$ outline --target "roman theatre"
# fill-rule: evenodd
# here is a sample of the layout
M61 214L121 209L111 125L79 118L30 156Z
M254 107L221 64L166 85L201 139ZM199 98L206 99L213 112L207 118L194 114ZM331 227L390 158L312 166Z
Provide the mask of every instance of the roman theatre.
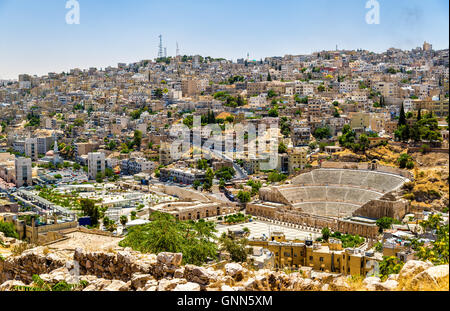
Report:
M288 185L269 187L260 189L260 201L248 205L247 212L253 215L288 223L299 227L304 226L320 229L326 226L335 231L371 237L377 235L376 219L383 217L391 217L397 219L402 219L409 209L409 202L401 198L398 192L404 184L412 179L411 174L407 171L389 167L380 166L375 163L355 163L351 164L328 162L318 168L294 177Z

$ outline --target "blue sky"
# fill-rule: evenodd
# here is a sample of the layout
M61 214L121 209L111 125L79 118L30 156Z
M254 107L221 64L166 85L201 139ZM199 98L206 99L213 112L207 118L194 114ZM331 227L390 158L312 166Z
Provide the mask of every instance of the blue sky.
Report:
M19 73L42 74L65 71L76 67L81 68L115 66L119 62L132 62L156 57L159 43L158 35L162 34L169 56L175 54L177 40L182 54L195 54L232 59L245 57L248 52L253 59L290 54L304 54L327 49L335 49L336 43L342 49L355 49L360 48L380 52L392 47L410 49L422 45L425 40L433 44L435 50L449 47L449 2L445 0L380 0L380 25L369 25L364 21L367 10L365 6L366 0L197 0L80 0L81 16L80 25L67 25L65 21L67 10L65 6L66 0L0 0L0 79L16 78Z

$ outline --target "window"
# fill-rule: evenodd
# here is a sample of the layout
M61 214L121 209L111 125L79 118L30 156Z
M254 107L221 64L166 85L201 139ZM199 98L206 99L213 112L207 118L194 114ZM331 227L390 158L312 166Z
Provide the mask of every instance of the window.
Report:
M313 256L310 256L309 259L311 261L313 261Z
M325 261L324 260L323 256L322 258L321 256L319 260L321 261L319 262L321 262Z

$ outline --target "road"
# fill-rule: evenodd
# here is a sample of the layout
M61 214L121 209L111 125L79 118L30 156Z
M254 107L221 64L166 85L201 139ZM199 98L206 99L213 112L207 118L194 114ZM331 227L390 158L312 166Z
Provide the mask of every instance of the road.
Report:
M244 169L237 164L229 157L222 152L217 152L216 150L210 149L204 149L202 146L202 152L206 152L206 153L210 152L212 153L221 159L227 161L231 162L233 166L233 168L236 172L236 176L233 180L246 179L248 178L248 176Z

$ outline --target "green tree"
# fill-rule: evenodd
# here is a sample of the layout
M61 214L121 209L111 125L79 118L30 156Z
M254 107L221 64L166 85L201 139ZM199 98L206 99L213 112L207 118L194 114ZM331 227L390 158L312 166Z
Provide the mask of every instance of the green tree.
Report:
M193 187L196 191L200 186L201 184L199 180L195 180L193 184Z
M281 154L287 153L287 149L286 145L282 142L280 142L278 148L278 152Z
M155 212L151 216L151 223L130 228L128 235L118 244L122 247L130 247L134 250L145 253L152 253L157 254L162 252L183 253L183 263L188 264L202 265L209 259L216 259L217 247L214 232L216 232L214 223L201 220L197 222L191 221L177 221L173 216L166 213Z
M383 281L387 279L391 274L398 274L402 268L404 264L400 259L394 256L388 257L384 256L386 257L383 257L383 261L379 263L379 270L381 277Z
M379 227L379 231L381 234L384 230L389 229L390 229L393 223L394 223L394 219L393 219L389 217L384 217L379 219L376 221L376 225Z
M321 232L322 234L322 236L323 240L328 241L331 234L331 232L329 228L328 227L324 227Z
M229 253L232 261L237 262L246 262L249 252L247 248L248 246L248 240L244 238L239 239L232 233L223 233L219 240L220 246L220 250Z
M316 139L320 140L331 137L331 133L329 128L327 127L321 127L323 128L318 128L314 131L313 135Z
M80 201L81 209L85 215L90 217L92 225L95 226L98 224L98 221L101 217L101 213L98 207L95 205L95 201L88 199L81 199Z
M404 108L404 104L402 102L400 113L398 125L399 127L403 125L407 125L407 121L405 112Z
M121 215L120 218L120 223L123 225L121 226L125 226L128 221L128 217L125 215Z
M245 204L249 202L250 202L251 198L251 193L246 191L242 191L242 190L238 193L237 197L241 203Z
M398 162L400 168L404 169L405 168L411 169L414 168L414 164L413 160L411 156L405 153L404 153L400 155L397 161L397 164Z
M275 97L279 95L272 89L270 89L267 94L268 98L270 99Z
M14 238L18 239L19 237L18 233L17 233L15 228L13 224L1 221L0 222L0 232L3 232L6 237Z

